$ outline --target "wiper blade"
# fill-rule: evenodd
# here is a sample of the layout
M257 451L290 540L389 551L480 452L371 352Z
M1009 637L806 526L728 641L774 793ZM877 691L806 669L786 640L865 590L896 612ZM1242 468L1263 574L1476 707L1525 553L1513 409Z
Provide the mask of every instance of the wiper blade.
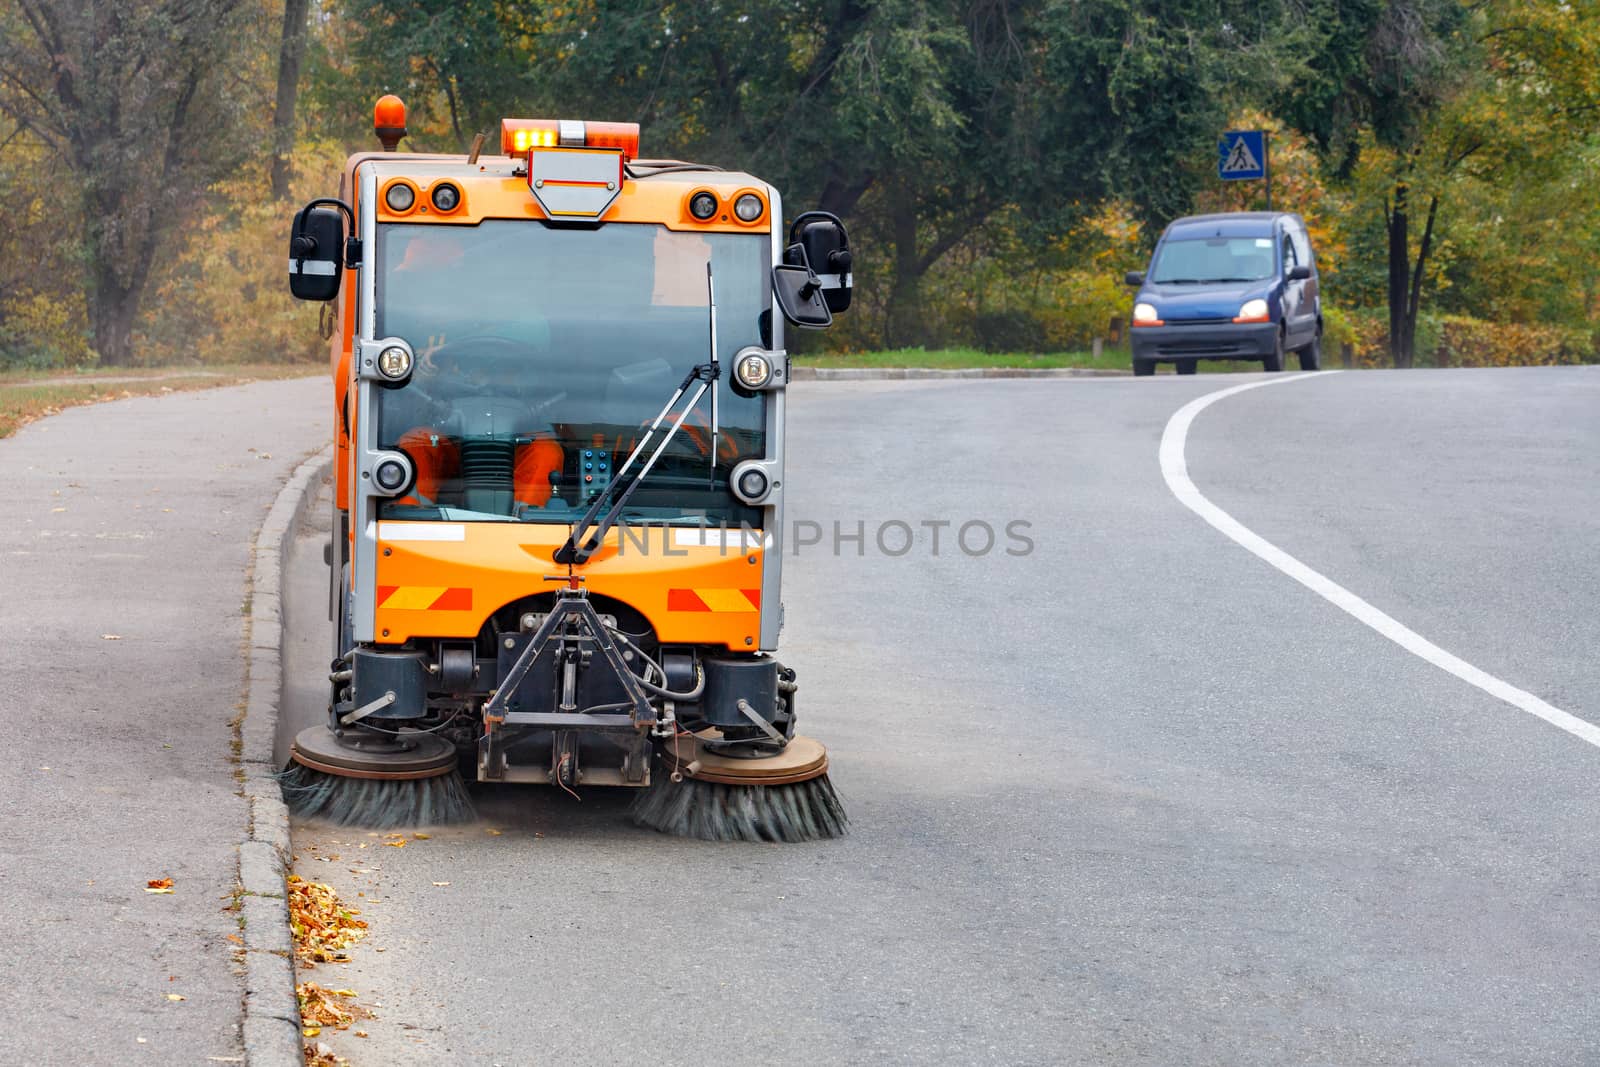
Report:
M1239 283L1246 283L1265 279L1238 277L1220 277L1222 278L1208 279L1203 280L1202 284Z
M1154 279L1152 284L1200 284L1200 280L1191 278L1172 278L1168 279Z
M714 287L711 263L707 262L707 276L711 327L710 360L691 369L618 471L610 484L598 495L553 557L555 562L568 565L585 563L600 546L635 491L652 469L708 388L714 390L721 373L716 348ZM698 385L659 444L640 469L631 479L624 479L680 399L697 380ZM712 392L712 482L715 478L716 426L716 394ZM597 517L619 487L621 491L602 519Z

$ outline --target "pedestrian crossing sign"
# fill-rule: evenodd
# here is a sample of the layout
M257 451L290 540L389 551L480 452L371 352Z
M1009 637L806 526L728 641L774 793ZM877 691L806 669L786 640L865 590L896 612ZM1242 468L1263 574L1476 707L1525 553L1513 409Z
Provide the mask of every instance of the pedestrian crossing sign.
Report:
M1223 134L1219 142L1219 159L1218 168L1219 178L1223 181L1261 179L1266 175L1266 152L1264 131L1230 131Z

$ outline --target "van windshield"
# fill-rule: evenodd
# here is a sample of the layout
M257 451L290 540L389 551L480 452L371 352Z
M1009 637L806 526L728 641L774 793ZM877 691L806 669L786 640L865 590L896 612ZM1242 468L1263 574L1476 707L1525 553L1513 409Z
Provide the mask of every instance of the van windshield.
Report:
M1275 276L1274 241L1266 237L1211 237L1213 238L1169 240L1160 245L1150 272L1150 281L1156 284L1195 284L1261 281Z

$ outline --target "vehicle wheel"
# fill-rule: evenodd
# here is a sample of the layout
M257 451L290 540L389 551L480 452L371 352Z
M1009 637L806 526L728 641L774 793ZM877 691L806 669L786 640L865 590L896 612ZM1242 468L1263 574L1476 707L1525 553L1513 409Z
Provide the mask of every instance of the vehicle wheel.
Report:
M1320 371L1321 355L1320 331L1313 339L1311 343L1299 350L1299 363L1301 371Z
M1273 352L1263 358L1264 370L1268 372L1280 372L1283 368L1285 351L1284 344L1284 336L1281 329L1276 335Z
M1135 358L1132 362L1133 374L1136 376L1150 376L1154 374L1155 370L1155 366L1154 361Z
M1182 359L1175 362L1175 370L1177 374L1184 375L1191 375L1197 373L1197 359Z

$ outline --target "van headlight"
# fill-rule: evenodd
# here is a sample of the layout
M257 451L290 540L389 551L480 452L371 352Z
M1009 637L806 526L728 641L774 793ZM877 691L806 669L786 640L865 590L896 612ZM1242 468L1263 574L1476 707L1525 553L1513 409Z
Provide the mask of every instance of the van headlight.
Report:
M1135 325L1157 326L1163 324L1155 308L1152 304L1144 302L1134 304L1132 319Z
M1256 322L1270 322L1267 301L1261 298L1256 298L1245 302L1241 307L1238 314L1234 319L1235 323Z

